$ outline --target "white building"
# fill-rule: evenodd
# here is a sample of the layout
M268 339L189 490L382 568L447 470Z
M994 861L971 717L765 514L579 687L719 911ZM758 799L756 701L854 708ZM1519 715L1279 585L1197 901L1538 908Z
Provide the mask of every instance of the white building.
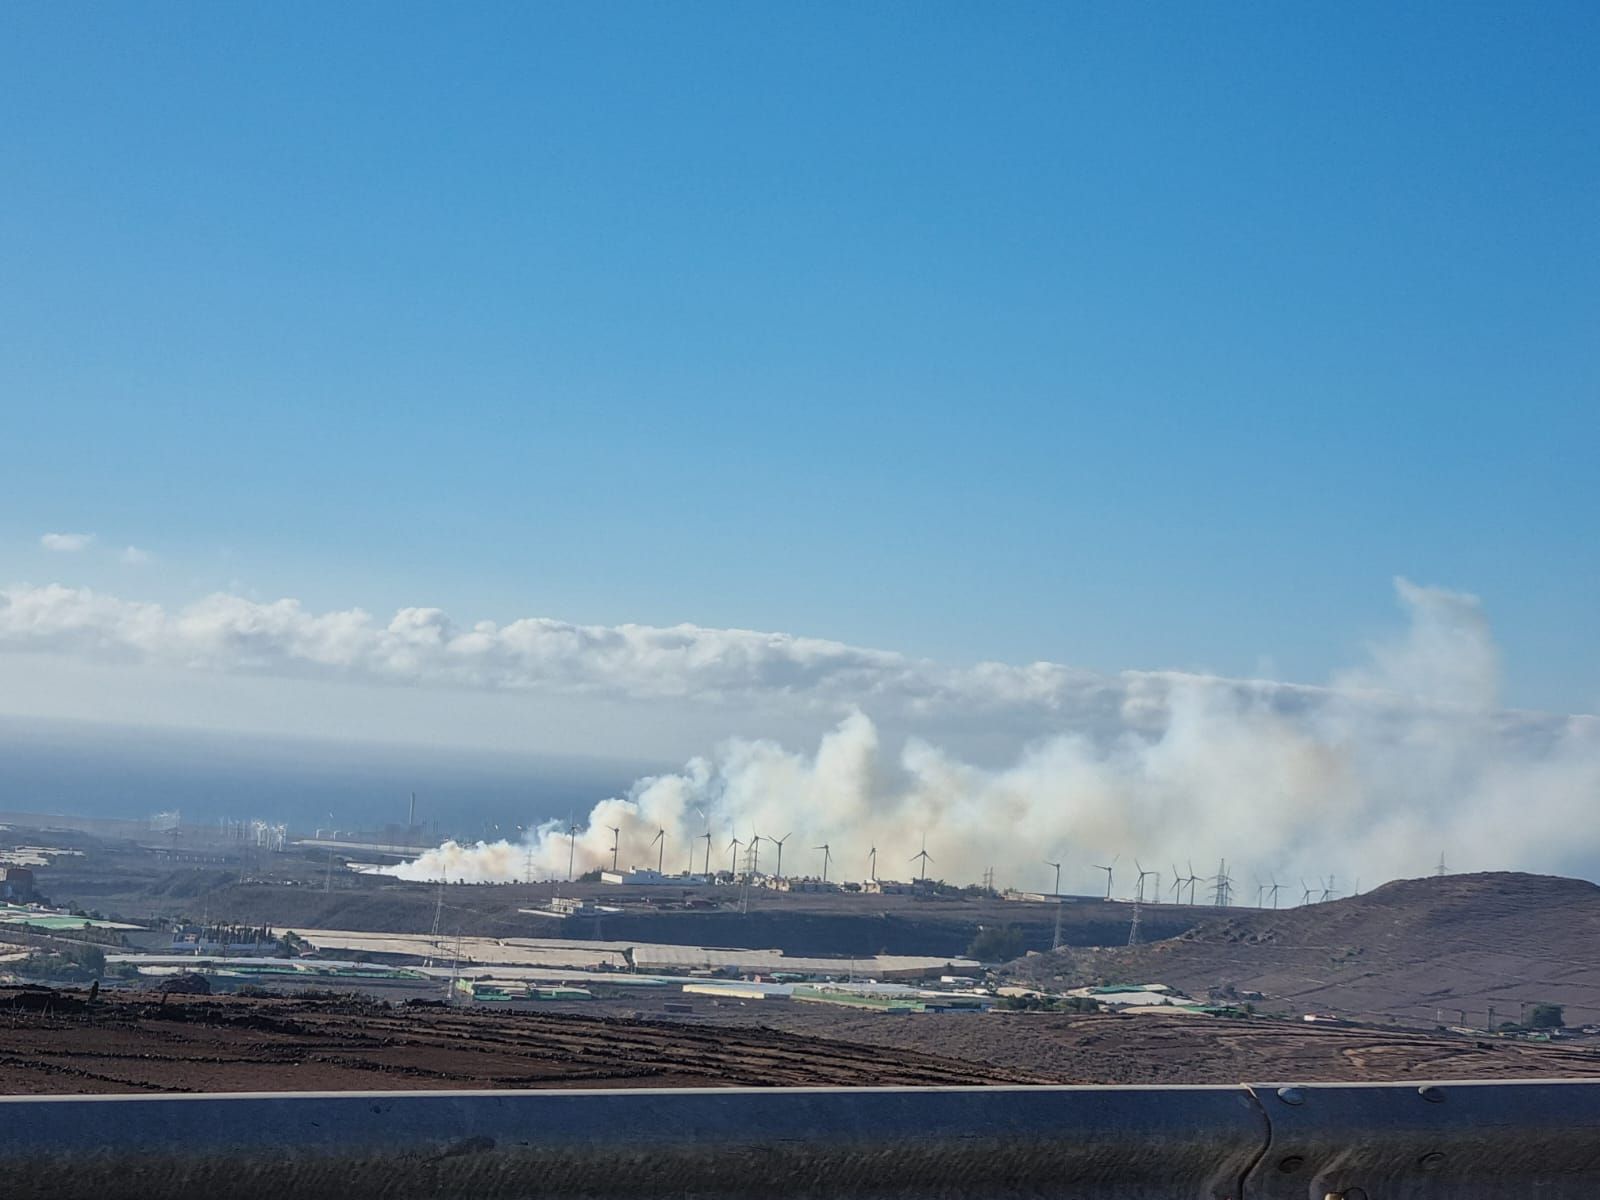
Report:
M674 874L666 874L653 869L635 867L625 872L611 871L602 871L600 877L602 883L613 885L653 886L680 886L703 885L707 882L706 876L686 873Z

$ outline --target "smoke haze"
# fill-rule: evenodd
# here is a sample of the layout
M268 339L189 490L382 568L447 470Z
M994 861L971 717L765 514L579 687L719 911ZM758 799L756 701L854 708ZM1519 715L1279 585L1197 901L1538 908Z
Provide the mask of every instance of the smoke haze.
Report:
M1002 767L976 765L914 735L890 746L867 711L851 710L807 753L761 739L732 739L675 773L639 779L626 794L596 803L570 845L565 822L549 822L524 843L447 844L393 870L404 878L494 880L565 877L571 852L578 872L612 864L612 826L619 828L621 865L657 865L656 831L666 830L665 868L703 870L709 828L712 870L731 865L730 838L791 836L784 849L785 874L819 873L824 842L832 846L835 878L864 878L872 846L883 878L911 878L911 860L926 833L931 876L968 883L993 866L998 884L1040 888L1054 881L1044 859L1064 860L1063 889L1100 891L1105 877L1092 868L1118 854L1117 894L1130 891L1135 859L1160 873L1169 896L1174 865L1208 876L1227 858L1239 901L1254 902L1257 880L1284 883L1287 901L1300 898L1301 881L1334 876L1334 892L1428 871L1442 852L1453 869L1513 868L1586 874L1600 858L1600 836L1589 816L1600 787L1600 720L1509 712L1498 709L1498 654L1476 598L1399 579L1396 590L1409 621L1402 637L1369 648L1367 661L1319 689L1165 674L1126 675L1098 683L1095 720L1066 720ZM762 867L771 869L776 848L762 847ZM1103 704L1117 698L1113 721Z

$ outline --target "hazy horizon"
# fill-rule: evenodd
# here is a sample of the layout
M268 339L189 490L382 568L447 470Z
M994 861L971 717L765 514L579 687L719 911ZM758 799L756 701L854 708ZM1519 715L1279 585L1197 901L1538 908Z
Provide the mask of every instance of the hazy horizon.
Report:
M623 790L652 764L586 758L427 748L304 737L277 737L79 721L0 717L0 811L139 820L160 811L181 810L185 821L206 825L220 819L281 821L302 834L331 824L343 830L369 830L405 823L411 794L416 792L418 824L446 835L481 837L556 818Z

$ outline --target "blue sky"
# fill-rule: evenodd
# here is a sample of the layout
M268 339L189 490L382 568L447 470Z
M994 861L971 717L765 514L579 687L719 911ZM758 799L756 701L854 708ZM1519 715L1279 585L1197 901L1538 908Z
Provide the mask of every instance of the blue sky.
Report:
M0 581L65 582L177 606L220 588L320 609L440 604L462 620L547 615L582 622L697 623L809 634L956 663L1045 659L1100 669L1176 667L1320 682L1393 620L1393 575L1478 593L1496 627L1512 705L1591 712L1600 701L1600 470L1596 469L1600 11L1589 5L806 5L9 5L0 10ZM94 531L104 549L136 544L155 556L142 568L39 548L46 530Z

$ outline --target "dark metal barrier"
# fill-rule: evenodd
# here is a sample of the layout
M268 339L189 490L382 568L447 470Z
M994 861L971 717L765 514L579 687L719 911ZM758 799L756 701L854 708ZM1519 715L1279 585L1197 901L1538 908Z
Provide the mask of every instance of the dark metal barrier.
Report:
M1256 1198L1474 1200L1485 1197L1600 1198L1600 1082L1124 1088L746 1089L603 1091L415 1092L0 1098L0 1194L8 1200L80 1196L106 1200L168 1197L293 1200L437 1197L918 1197L1059 1197L1074 1200L1244 1200Z
M1516 1197L1528 1200L1600 1200L1600 1081L1452 1082L1345 1086L1253 1086L1268 1121L1271 1140L1243 1190L1251 1200L1326 1200L1477 1200L1489 1197Z

